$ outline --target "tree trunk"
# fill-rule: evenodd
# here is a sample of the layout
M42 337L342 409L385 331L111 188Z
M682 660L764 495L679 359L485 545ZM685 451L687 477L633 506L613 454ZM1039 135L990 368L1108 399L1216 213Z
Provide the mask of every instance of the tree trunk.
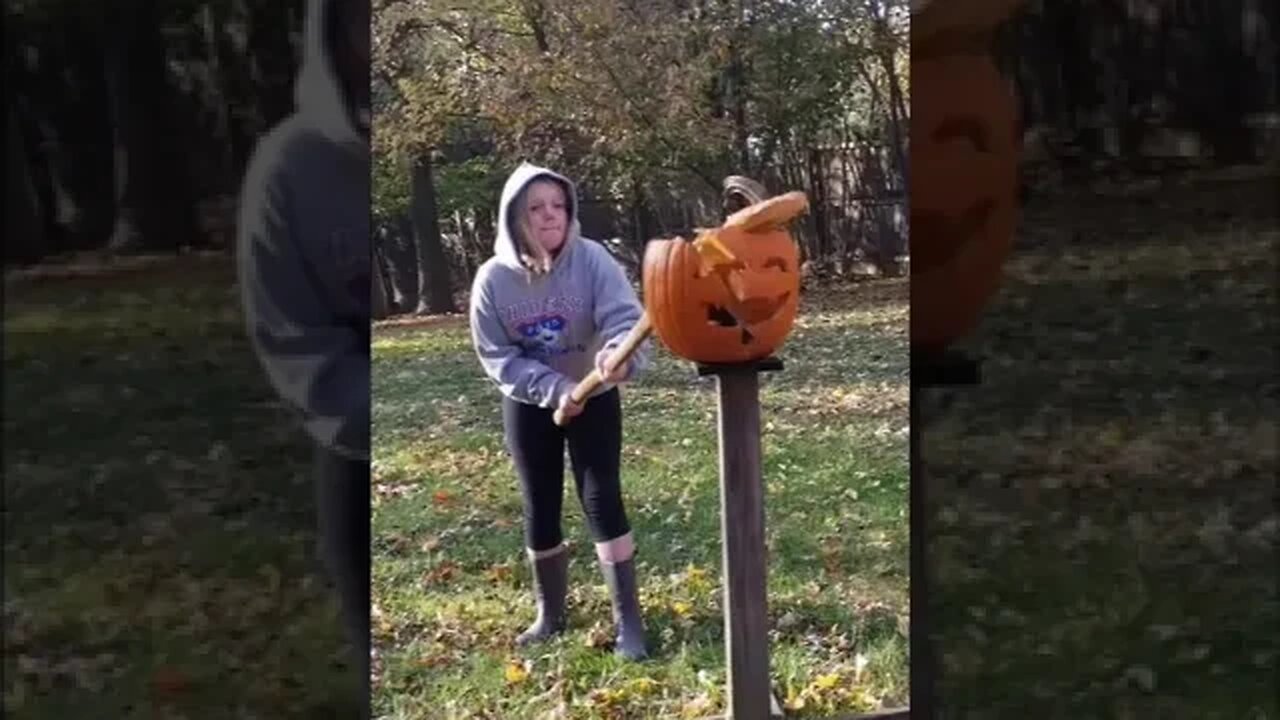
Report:
M294 101L292 88L301 55L302 46L291 41L293 34L301 31L298 19L303 11L297 0L288 2L246 2L248 16L247 49L250 81L256 92L256 110L262 127L250 128L250 133L255 134L279 122L292 112Z
M171 249L203 244L194 214L194 206L186 176L187 167L179 160L183 155L174 144L165 71L166 61L154 0L136 0L123 7L113 6L109 18L105 69L114 136L116 221L109 247L119 251Z
M909 120L900 80L893 59L885 52L880 59L888 78L890 99L889 106L889 130L897 173L902 188L910 187L909 174L909 165L903 128Z
M386 318L391 312L388 288L388 279L385 272L381 249L375 244L371 256L372 266L372 282L371 315L372 319L379 320Z
M876 20L877 32L879 40L876 56L887 79L889 96L886 109L889 119L889 132L897 171L904 188L909 186L909 166L903 129L908 121L907 105L894 59L894 54L897 48L894 42L887 12L882 3L877 0L872 3Z
M382 258L388 277L388 286L391 304L395 307L397 312L406 312L416 307L417 301L416 284L418 279L417 273L416 250L412 241L412 226L410 221L404 214L390 218L378 230L375 239L382 254Z
M747 102L746 73L737 38L730 45L731 58L729 74L731 91L735 150L739 166L735 172L749 177L753 176L748 140L748 134L746 110Z
M809 165L811 209L817 254L822 263L829 263L832 245L828 219L826 196L826 176L823 153L811 144L809 151Z
M484 262L492 251L492 247L496 237L496 228L494 220L494 211L486 205L474 209L477 261L477 267Z
M43 237L40 211L31 175L31 169L26 148L13 105L11 96L7 111L7 159L6 164L5 265L14 262L23 264L39 261L43 248Z
M424 152L415 159L412 170L411 206L412 222L418 253L419 291L418 314L452 313L456 311L452 293L451 274L439 227L432 161L429 152Z
M418 265L418 251L411 218L406 211L393 218L393 225L389 228L388 243L385 248L393 281L395 300L398 307L406 311L418 306L420 295Z
M113 200L113 183L110 118L102 111L109 106L102 65L105 40L99 28L76 27L69 39L76 46L75 63L76 86L69 94L74 97L74 104L69 110L67 144L65 154L66 181L80 212L76 228L79 247L101 248L109 238L114 223L116 210Z
M461 210L455 211L455 221L457 222L462 240L461 246L462 262L465 282L469 285L480 265L485 260L484 247L480 232L479 215L476 209L472 208L465 212Z
M34 29L29 40L21 46L5 45L11 69L10 103L19 126L31 149L29 172L36 198L44 244L41 255L48 256L75 248L81 213L68 186L64 160L66 143L63 130L56 121L64 116L65 84L60 68L65 68L68 59L60 43L49 34ZM30 46L38 47L39 52L28 55L24 52Z
M1246 113L1249 72L1247 60L1243 55L1241 30L1243 9L1239 3L1225 3L1220 0L1211 4L1209 31L1215 79L1211 94L1213 101L1206 134L1212 147L1215 161L1220 164L1230 164L1248 160L1252 154L1251 135L1242 124Z
M652 232L652 225L651 216L642 185L637 179L633 179L632 186L632 213L633 219L632 250L642 253L645 246Z
M219 177L218 187L229 190L237 185L240 159L244 153L240 145L238 135L232 127L232 100L226 80L223 34L222 30L225 20L217 3L210 2L201 9L201 21L206 47L210 81L206 93L205 102L214 113L215 121L216 143L219 149L218 167Z

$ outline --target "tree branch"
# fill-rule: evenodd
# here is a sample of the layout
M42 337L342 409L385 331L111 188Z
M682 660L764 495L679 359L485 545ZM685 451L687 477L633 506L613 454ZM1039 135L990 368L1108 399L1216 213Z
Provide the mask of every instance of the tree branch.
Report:
M601 69L603 69L615 91L623 98L625 107L634 120L645 126L655 138L676 156L680 157L680 150L664 137L650 117L636 110L637 102L626 90L624 85L617 76L613 69L589 43L588 51ZM720 183L708 176L699 166L681 160L682 167L695 175L716 192L720 192ZM563 17L579 35L584 34L585 29L577 19L565 13Z

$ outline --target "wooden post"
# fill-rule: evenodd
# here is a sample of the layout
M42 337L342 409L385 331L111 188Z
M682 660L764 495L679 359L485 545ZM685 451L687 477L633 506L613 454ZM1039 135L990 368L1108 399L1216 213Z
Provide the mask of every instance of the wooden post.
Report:
M768 720L771 716L771 690L768 641L767 592L764 497L760 441L759 372L782 370L782 362L771 356L756 362L726 365L698 365L698 375L717 377L722 546L722 574L724 589L725 638L727 670L727 717L737 720Z
M913 349L911 353L910 366L911 384L921 388L929 387L968 386L981 384L981 367L978 361L959 351L945 350L934 352Z
M980 363L963 353L951 350L933 352L912 348L910 366L911 395L910 404L910 464L911 470L910 493L910 594L911 616L910 649L911 664L910 673L911 705L918 717L932 718L937 710L935 676L938 664L932 626L928 624L929 580L927 560L924 554L927 528L924 468L919 446L919 434L924 427L919 414L920 391L931 387L966 386L978 385L981 381Z

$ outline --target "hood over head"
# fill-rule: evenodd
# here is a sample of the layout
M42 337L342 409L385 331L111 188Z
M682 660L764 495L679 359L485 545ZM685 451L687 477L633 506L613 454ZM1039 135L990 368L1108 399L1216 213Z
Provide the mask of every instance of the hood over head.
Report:
M576 241L580 233L577 190L576 185L566 177L549 169L538 166L526 161L516 168L508 178L501 194L494 250L495 256L505 265L521 268L525 267L520 258L520 250L517 244L513 213L513 204L517 196L528 184L537 179L549 179L557 181L563 186L566 195L568 219L565 242L557 260L565 256L570 244Z
M304 122L334 141L368 146L368 142L361 134L356 124L357 118L367 129L369 121L369 108L349 97L344 91L336 63L336 49L332 46L343 29L330 26L337 20L337 4L346 0L307 0L303 31L303 49L299 72L294 87L295 104ZM354 0L361 3L368 0Z

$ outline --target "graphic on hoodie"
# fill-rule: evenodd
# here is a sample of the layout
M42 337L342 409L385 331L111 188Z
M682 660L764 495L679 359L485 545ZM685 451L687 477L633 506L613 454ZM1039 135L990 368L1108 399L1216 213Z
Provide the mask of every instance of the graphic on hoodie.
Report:
M530 341L524 346L534 354L548 355L560 349L562 336L566 326L566 319L560 315L550 315L536 318L522 323L518 326L518 330L523 337Z
M523 346L530 355L544 357L571 352L583 352L587 348L581 343L571 346L567 342L569 321L562 315L552 314L535 317L518 324L517 331L525 340Z

